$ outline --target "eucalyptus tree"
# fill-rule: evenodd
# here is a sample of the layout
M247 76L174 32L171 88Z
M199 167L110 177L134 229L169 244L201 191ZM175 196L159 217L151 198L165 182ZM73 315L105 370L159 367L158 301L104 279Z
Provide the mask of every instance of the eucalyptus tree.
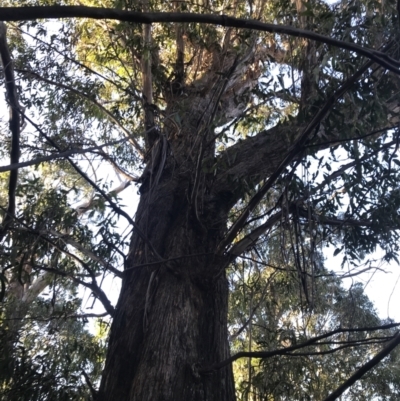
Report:
M305 307L313 309L318 282L319 248L330 242L336 246L335 254L343 254L343 266L361 270L364 257L380 246L386 261L397 260L399 214L398 165L399 77L398 47L399 15L394 2L344 1L329 5L319 0L268 3L264 1L208 2L106 1L101 7L67 6L40 6L27 0L19 7L0 8L1 19L8 22L8 38L2 24L0 48L10 111L9 151L12 163L1 171L9 171L6 200L2 202L3 219L1 231L3 267L1 277L7 297L16 282L27 292L43 276L64 277L90 290L112 317L108 350L97 398L101 400L233 400L235 396L227 328L229 288L225 270L237 259L250 257L258 263L269 263L269 253L260 251L278 238L283 261L293 260ZM109 301L100 283L106 274L121 278L121 292L115 308ZM334 398L398 344L400 335L395 335L388 346L326 400ZM115 192L98 177L97 168L107 162L124 181ZM140 198L138 207L119 204L117 191L137 181ZM49 162L55 182L48 179L37 168L22 176L20 169ZM76 210L68 207L89 188L93 191L89 202ZM117 229L117 218L131 229L129 242ZM300 345L277 350L277 355L298 351ZM317 337L303 341L305 345L321 346ZM94 207L86 221L79 216Z
M283 271L277 271L275 266L261 266L247 260L229 270L228 278L231 284L229 323L231 347L233 352L248 352L250 357L236 360L234 364L234 374L237 400L323 400L325 396L333 391L362 364L366 363L373 353L377 353L383 343L395 333L397 324L379 319L372 304L364 292L361 283L355 283L345 290L338 277L324 269L320 269L316 277L318 284L315 289L312 310L306 308L299 287L296 269L289 266ZM374 370L360 380L343 396L341 400L394 400L398 398L399 388L398 349ZM261 360L252 358L250 353L264 350L269 351L295 346L304 343L309 337L317 337L327 332L331 332L332 336L321 340L317 346L304 347L297 352L288 352L283 355L272 354ZM339 327L348 327L346 331L334 331ZM359 327L370 327L370 330L360 331ZM286 264L282 260L279 266Z

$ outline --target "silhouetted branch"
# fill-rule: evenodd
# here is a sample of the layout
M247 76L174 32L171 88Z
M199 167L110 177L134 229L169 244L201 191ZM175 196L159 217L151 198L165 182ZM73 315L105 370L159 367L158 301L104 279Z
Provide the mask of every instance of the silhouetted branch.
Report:
M3 321L10 321L19 320L23 321L30 320L40 322L47 322L52 320L63 319L80 319L95 318L99 318L109 316L109 312L105 312L100 314L92 313L77 314L65 315L49 316L48 318L44 318L41 316L27 316L15 318L2 318Z
M103 148L109 146L125 142L129 139L127 137L122 139L108 142L104 144L81 149L79 148L74 148L63 151L46 156L39 157L28 161L16 163L4 166L0 166L0 172L10 171L17 170L17 169L34 165L44 162L50 161L71 156L75 154L82 154L95 151ZM139 177L135 177L129 176L132 181L139 181ZM105 155L101 154L103 157Z
M68 18L80 18L107 19L124 21L143 24L160 23L200 23L260 31L305 38L330 45L349 50L366 57L399 75L400 62L376 50L365 48L359 45L339 40L310 31L293 27L260 22L261 21L236 18L224 15L186 13L178 13L162 12L146 13L103 8L79 6L37 6L35 7L0 7L0 13L2 21L12 21L33 20L43 18L51 19Z
M400 332L397 332L393 338L378 354L365 364L359 369L346 381L327 397L324 401L334 401L365 374L372 369L383 359L396 347L400 344Z
M204 368L199 370L199 374L205 374L222 368L238 359L246 357L251 358L267 359L279 355L291 354L291 356L301 355L299 354L293 354L293 351L310 346L319 346L318 341L329 337L339 333L361 332L368 331L384 330L400 326L400 323L392 323L386 325L370 327L347 329L340 328L316 337L310 339L300 344L289 347L271 351L248 352L244 351L233 355L229 358L210 367Z
M98 108L115 124L124 132L127 137L129 141L136 149L143 158L144 156L144 152L135 138L133 138L131 133L113 116L113 114L91 96L70 86L57 82L51 80L43 77L39 74L33 71L27 70L18 69L17 71L24 74L29 75L39 80L62 89L69 91L82 98L92 103Z
M48 268L45 266L39 265L32 263L33 268L41 270L57 275L71 279L72 281L85 287L91 290L95 297L101 302L108 314L114 317L115 310L108 298L102 289L99 287L94 278L92 278L92 282L86 282L77 278L71 273L57 269L52 268Z
M137 233L140 238L146 243L153 254L161 260L164 260L158 253L154 248L146 236L143 232L131 217L114 202L108 194L104 191L75 163L68 157L66 158L75 171L93 187L108 203L113 211L118 215L122 216L133 226ZM26 119L47 141L50 144L56 149L61 152L63 150L34 122L29 117L25 116Z
M6 25L0 21L0 57L4 70L7 99L10 109L10 116L9 125L12 137L11 141L10 160L11 164L18 163L20 155L20 138L21 124L16 83L15 80L13 64L7 42L7 32ZM10 172L8 190L8 208L3 220L0 230L0 240L3 238L11 221L15 214L15 209L16 205L15 196L18 178L18 170L14 170Z
M93 400L94 401L96 401L98 393L93 386L89 377L86 372L82 369L82 375L83 375L91 393Z

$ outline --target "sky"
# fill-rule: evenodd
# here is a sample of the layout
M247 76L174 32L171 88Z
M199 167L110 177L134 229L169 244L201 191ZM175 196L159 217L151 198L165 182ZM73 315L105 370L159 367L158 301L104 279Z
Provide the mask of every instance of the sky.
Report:
M376 265L381 270L372 270L361 275L343 280L344 288L349 288L357 282L362 282L366 293L377 309L379 316L383 319L390 318L400 323L400 267L395 263L383 265ZM139 200L138 191L138 185L134 183L120 194L121 204L125 205L129 205L130 213L133 217ZM326 268L340 274L346 273L346 270L341 268L341 259L340 255L333 257L334 247L327 247L324 252ZM108 295L113 305L117 303L120 285L120 279L116 278L113 279L109 278L104 283L104 289ZM103 178L109 180L113 179L113 188L118 186L118 181L113 173L111 169L102 168L98 173L98 178ZM8 117L8 113L3 94L0 98L0 110L2 121L7 121ZM91 308L93 303L88 291L83 291L84 299L84 308ZM103 312L101 304L98 301L94 306L93 312L99 313ZM376 254L369 255L366 259L379 259L380 255L378 251ZM1 160L0 164L5 165L9 164L9 160Z
M374 304L381 318L390 318L400 322L400 281L400 266L393 263L390 265L377 266L385 271L378 270L372 271L358 276L343 280L344 287L349 288L357 282L361 282L364 286L366 293ZM122 204L129 205L130 215L133 216L139 198L137 194L138 186L134 183L120 194ZM341 267L341 259L340 255L333 257L334 248L325 248L325 265L328 270L332 270L340 274L346 273ZM104 288L114 306L117 302L119 290L119 279L108 279L104 284ZM8 111L5 102L4 88L0 88L0 116L4 122L8 120ZM98 174L98 179L102 176L109 181L112 177L114 182L113 187L118 187L118 182L115 178L115 174L109 173L106 169L102 169ZM5 165L9 164L9 160L0 160L0 165ZM368 258L375 259L379 257L379 251L377 254L368 256ZM85 303L87 307L92 305L91 299L87 299ZM101 305L97 302L95 309L101 309ZM33 129L29 127L29 132ZM56 31L57 26L54 25Z
M349 288L356 283L359 282L363 284L365 292L373 303L381 319L390 318L400 323L400 266L393 262L390 264L383 264L375 263L378 268L383 270L373 270L354 277L342 280L344 287ZM339 254L333 258L334 247L328 247L324 253L326 258L325 265L328 270L332 270L340 274L346 273L346 270L341 268L342 259ZM379 259L383 256L381 252L377 252L367 256L365 260Z

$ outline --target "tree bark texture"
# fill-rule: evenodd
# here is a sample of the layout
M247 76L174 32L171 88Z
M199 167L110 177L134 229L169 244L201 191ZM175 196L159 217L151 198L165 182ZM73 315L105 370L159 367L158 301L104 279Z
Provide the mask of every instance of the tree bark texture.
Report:
M111 329L108 353L99 392L100 401L128 400L133 401L235 401L235 395L231 365L206 375L198 375L198 368L212 365L229 357L229 348L227 326L228 300L228 285L225 274L228 259L216 250L226 234L230 210L245 193L263 179L273 174L302 131L301 126L281 124L240 141L220 153L215 150L218 134L214 128L223 126L244 111L248 103L248 93L255 85L261 72L251 67L257 65L260 55L256 56L255 47L246 47L240 57L229 52L229 47L222 52L215 50L210 56L211 70L206 69L201 77L188 85L173 81L165 87L164 98L166 102L162 129L157 127L157 139L152 138L142 179L141 198L136 217L138 230L134 230L120 296Z
M213 191L211 179L199 169L199 157L205 157L214 153L213 146L206 148L204 144L208 142L210 134L199 122L203 115L205 99L193 104L179 128L173 123L160 137L153 149L141 189L141 198L136 217L136 223L148 240L134 232L120 296L111 330L108 353L99 394L100 400L159 401L191 400L196 401L231 401L235 399L232 370L230 366L202 377L197 371L201 367L215 363L229 356L227 324L228 298L228 283L224 273L225 260L215 255L215 250L225 231L229 204Z

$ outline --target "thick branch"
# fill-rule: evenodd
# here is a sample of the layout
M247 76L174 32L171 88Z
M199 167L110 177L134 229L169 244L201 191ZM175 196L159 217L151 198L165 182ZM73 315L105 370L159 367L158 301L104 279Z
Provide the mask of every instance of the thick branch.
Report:
M0 8L1 17L3 21L10 21L33 20L43 18L53 19L64 18L77 18L110 19L144 24L180 22L181 23L199 23L254 30L288 35L298 37L306 38L330 45L349 50L366 57L374 61L384 67L398 74L400 73L400 63L396 60L378 51L315 33L311 31L295 28L296 27L265 23L255 20L251 20L236 18L224 15L185 13L165 13L161 12L149 13L145 13L103 8L79 6L41 6L37 7L4 7Z
M218 160L219 172L215 187L222 192L232 192L233 182L239 182L244 177L247 182L255 176L258 181L264 177L272 175L261 191L266 192L287 165L292 161L302 152L310 137L317 130L324 119L328 116L336 102L354 85L373 64L371 60L362 66L350 77L340 85L338 89L328 97L323 106L306 126L300 127L288 124L281 124L235 144L222 153ZM325 148L330 144L318 139L314 147ZM385 52L393 45L393 40L384 47ZM236 194L232 200L233 204L243 194Z
M289 164L293 162L303 151L305 146L311 135L319 126L322 121L329 113L333 106L372 65L373 61L368 61L336 90L326 101L323 107L318 111L310 122L299 134L290 146L288 150L280 154L281 160L275 165L271 163L271 159L267 164L270 168L275 166L275 169L266 181L249 202L247 206L233 225L218 247L217 253L221 253L225 250L226 246L230 245L238 233L243 227L249 215L261 201L266 194L271 188ZM254 169L259 167L254 164L254 156L261 153L260 149L255 150L252 142L253 138L247 138L249 139L233 146L225 153L233 152L234 156L240 155L239 158L242 159L242 164L250 164ZM264 132L255 137L254 141L257 141L259 135L261 135L261 140L266 137L266 133ZM251 157L249 153L249 144L253 151ZM244 169L244 173L249 173L249 168ZM386 51L392 44L392 42L386 46ZM267 148L267 152L271 155L271 150ZM243 152L247 156L243 161ZM276 140L277 136L274 135L275 142L281 142ZM279 125L276 129L283 129ZM218 187L223 186L220 181ZM223 158L228 158L224 153ZM229 174L230 169L224 175Z
M23 296L21 301L27 305L30 305L42 292L51 282L53 278L53 275L48 273L49 272L45 272L35 279L28 289L25 292Z
M239 256L257 241L259 237L265 233L269 229L282 217L282 210L269 217L266 222L252 230L252 231L239 241L232 246L228 253L234 257ZM383 146L372 152L367 154L358 160L349 163L343 166L331 174L325 177L323 181L311 190L310 196L323 189L326 184L339 177L347 170L356 166L360 163L378 154L383 150L388 149L398 143L397 139L384 144ZM372 221L366 220L357 220L348 218L342 219L313 214L312 219L321 224L344 227L347 226L368 227L373 225ZM295 213L304 218L309 219L309 212L302 207L309 197L304 197L293 202L289 205L288 211Z

